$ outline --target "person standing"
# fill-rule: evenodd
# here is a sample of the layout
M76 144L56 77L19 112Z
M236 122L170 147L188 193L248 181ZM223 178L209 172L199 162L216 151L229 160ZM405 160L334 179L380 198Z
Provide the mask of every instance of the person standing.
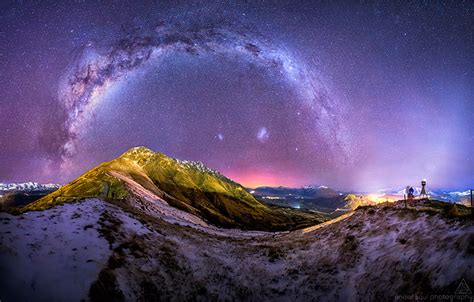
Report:
M408 190L408 199L409 201L413 201L414 199L414 193L415 191L413 187L410 187Z

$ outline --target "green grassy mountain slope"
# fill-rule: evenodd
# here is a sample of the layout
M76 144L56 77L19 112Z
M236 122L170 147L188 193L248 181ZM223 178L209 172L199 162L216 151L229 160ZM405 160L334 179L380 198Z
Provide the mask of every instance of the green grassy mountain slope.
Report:
M168 202L172 206L196 215L215 225L223 227L262 230L284 230L307 226L324 221L323 217L318 215L289 209L271 208L259 202L240 185L217 172L208 168L199 162L183 161L176 160L158 152L154 152L144 147L138 147L129 150L116 159L103 163L87 172L75 180L59 189L22 209L24 211L45 209L63 203L89 198L100 198L108 200L125 200L132 194L123 179L129 179Z

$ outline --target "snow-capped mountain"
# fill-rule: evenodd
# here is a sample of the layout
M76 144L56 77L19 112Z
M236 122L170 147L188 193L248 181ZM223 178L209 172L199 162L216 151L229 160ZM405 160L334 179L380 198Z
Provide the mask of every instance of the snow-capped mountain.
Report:
M185 168L188 168L193 169L202 173L206 173L231 182L236 183L236 182L220 173L220 172L210 168L206 166L203 162L199 161L182 160L178 159L174 159L175 161Z
M306 185L308 186L304 186L303 189L328 189L328 187L323 185Z
M58 184L51 184L53 183L45 184L41 184L34 182L27 182L23 183L0 183L0 194L9 191L21 191L25 192L38 191L50 191L58 189L61 186Z

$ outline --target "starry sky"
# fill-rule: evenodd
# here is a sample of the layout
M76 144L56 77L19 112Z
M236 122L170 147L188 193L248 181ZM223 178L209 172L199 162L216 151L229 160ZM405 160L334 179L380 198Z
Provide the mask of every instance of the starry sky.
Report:
M372 190L418 184L423 177L435 188L460 189L474 187L474 4L470 2L418 2L399 4L354 3L350 4L289 1L248 3L244 2L200 2L70 1L62 4L51 1L1 1L0 9L0 181L68 182L99 163L112 159L134 146L145 146L179 159L198 160L249 187L264 185L300 186L314 184L349 190Z

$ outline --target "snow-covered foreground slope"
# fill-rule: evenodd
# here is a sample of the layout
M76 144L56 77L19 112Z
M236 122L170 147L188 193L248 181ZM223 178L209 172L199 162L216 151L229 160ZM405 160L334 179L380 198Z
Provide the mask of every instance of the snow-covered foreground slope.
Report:
M113 204L95 199L58 206L53 209L16 216L1 213L0 260L0 300L5 301L72 301L149 300L200 300L305 301L312 300L333 301L377 301L394 300L399 295L453 294L463 277L470 285L474 280L474 227L471 222L445 218L437 214L386 207L364 208L348 214L334 222L298 231L281 233L248 232L218 229L192 217L184 217L152 199Z
M132 232L142 233L140 229L141 224L123 212L99 200L89 200L79 204L69 204L46 211L27 213L21 216L12 216L5 213L0 213L1 232L0 243L0 300L5 301L46 301L67 300L67 297L72 297L76 300L86 299L91 284L106 263L110 255L109 244L105 238L101 238L97 228L102 216L109 211L119 219L125 222L124 227L130 228Z

